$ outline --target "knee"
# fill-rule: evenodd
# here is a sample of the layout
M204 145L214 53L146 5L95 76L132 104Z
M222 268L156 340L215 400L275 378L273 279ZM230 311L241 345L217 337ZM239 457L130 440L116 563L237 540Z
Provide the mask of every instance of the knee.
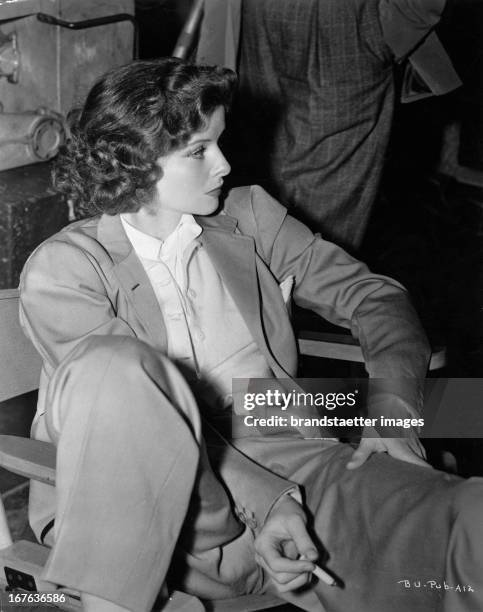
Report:
M137 338L126 336L90 336L79 343L75 348L56 370L49 384L48 403L52 406L57 406L57 410L51 412L65 413L65 407L69 406L68 412L73 412L73 406L79 406L79 410L94 401L96 405L96 411L119 417L124 411L136 413L139 418L142 412L154 419L162 417L161 405L166 418L166 411L172 409L181 416L199 437L200 428L198 408L184 379L168 358Z
M78 373L85 380L95 381L101 378L106 385L113 377L119 387L123 387L130 384L140 384L140 373L143 371L149 374L161 387L173 372L174 367L167 358L146 343L134 337L126 336L100 336L93 335L82 340L60 365L57 371L68 370L70 375L75 377Z
M114 360L117 365L127 366L128 371L131 364L139 363L142 359L151 358L155 358L156 354L154 350L144 342L134 337L109 335L110 336L92 335L79 342L73 350L68 356L65 361L69 363L81 361L86 364L93 364L95 368L100 364L105 364Z
M470 478L460 484L457 488L453 503L455 522L466 532L473 537L478 537L483 538L483 526L482 522L483 510L483 478Z

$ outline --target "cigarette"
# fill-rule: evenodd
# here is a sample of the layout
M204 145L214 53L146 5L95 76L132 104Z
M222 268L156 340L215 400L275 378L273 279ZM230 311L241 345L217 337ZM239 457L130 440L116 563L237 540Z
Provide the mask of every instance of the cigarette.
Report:
M312 573L320 580L329 586L337 586L337 581L330 575L324 570L318 566L319 565L314 564L315 567ZM307 560L307 557L305 555L301 555L299 560Z
M337 586L337 583L335 579L331 576L324 570L318 566L316 564L315 567L313 571L313 574L320 580L330 586Z

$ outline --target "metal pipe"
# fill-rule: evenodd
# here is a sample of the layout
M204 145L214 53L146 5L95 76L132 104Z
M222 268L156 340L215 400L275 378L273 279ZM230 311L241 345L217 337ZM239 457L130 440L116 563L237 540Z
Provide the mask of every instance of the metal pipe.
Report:
M182 59L186 59L189 51L193 44L196 32L200 24L203 12L204 4L204 0L195 0L187 20L186 21L176 43L172 56Z
M75 30L84 29L124 21L130 21L136 26L136 21L133 15L126 13L122 13L95 18L74 22L65 21L54 16L43 13L37 13L36 15L38 20L45 23Z
M133 50L134 59L138 59L139 55L139 37L138 24L135 16L128 13L121 13L95 18L78 21L76 22L63 20L51 15L44 13L36 13L36 16L39 21L46 24L53 25L73 30L77 30L101 26L124 21L129 21L133 24L134 30L134 52Z

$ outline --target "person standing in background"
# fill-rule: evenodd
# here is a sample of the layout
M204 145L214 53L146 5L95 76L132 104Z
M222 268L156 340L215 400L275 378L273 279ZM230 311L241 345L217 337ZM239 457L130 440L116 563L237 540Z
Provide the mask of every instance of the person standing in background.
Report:
M447 0L244 0L206 1L197 54L197 61L232 66L237 44L240 87L229 146L235 181L260 183L288 207L291 213L328 238L354 252L361 245L381 178L391 129L395 97L394 65L405 63L401 95L402 102L417 100L428 95L440 95L458 87L461 83L434 30L444 11ZM225 23L225 37L219 34Z

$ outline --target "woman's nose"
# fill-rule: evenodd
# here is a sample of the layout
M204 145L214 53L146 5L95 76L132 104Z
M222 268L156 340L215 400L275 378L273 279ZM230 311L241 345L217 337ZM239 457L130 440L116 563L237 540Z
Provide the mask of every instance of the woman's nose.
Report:
M231 167L226 158L220 149L218 149L218 154L215 162L213 166L213 170L212 171L214 175L222 177L227 175L231 172Z

